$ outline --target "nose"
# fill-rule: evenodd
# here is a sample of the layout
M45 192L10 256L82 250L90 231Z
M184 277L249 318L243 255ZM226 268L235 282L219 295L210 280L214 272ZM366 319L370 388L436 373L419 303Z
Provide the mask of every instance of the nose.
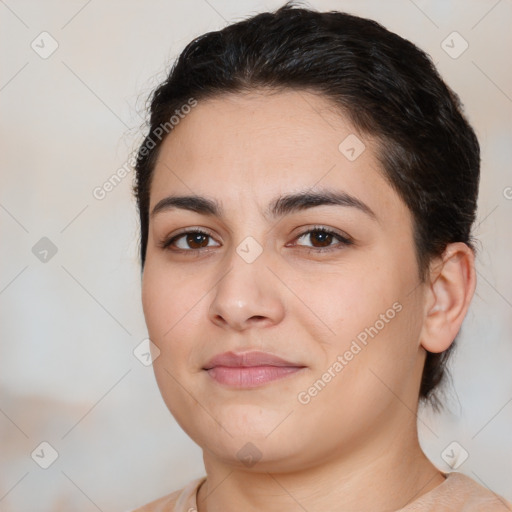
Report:
M230 328L239 331L243 331L252 327L265 327L278 324L284 316L285 309L278 284L274 275L268 270L264 251L253 263L248 263L233 250L233 254L230 256L228 270L224 270L224 274L215 287L209 310L210 320L219 327Z

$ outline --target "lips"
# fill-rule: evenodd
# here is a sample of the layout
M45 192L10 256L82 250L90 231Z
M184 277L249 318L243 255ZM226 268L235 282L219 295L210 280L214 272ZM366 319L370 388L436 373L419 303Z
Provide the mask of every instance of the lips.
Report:
M227 352L214 356L205 366L203 369L208 370L217 366L230 367L251 367L264 366L287 367L303 367L303 365L285 360L273 354L265 352L252 351L243 353Z
M241 353L227 352L213 357L204 367L209 376L218 383L231 388L245 389L258 387L271 382L276 381L288 376L299 373L306 367L300 364L288 361L270 353L262 352L251 352Z

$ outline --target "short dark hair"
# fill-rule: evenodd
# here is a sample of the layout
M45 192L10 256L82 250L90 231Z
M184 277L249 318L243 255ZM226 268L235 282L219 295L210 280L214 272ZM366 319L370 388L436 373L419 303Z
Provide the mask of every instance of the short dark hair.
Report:
M292 0L273 12L261 13L218 30L201 35L188 44L172 67L166 80L157 87L150 99L149 132L138 151L134 187L140 218L141 235L140 244L141 271L144 267L148 235L149 211L149 194L153 171L164 136L157 140L151 135L192 97L199 101L229 93L241 93L259 90L309 90L325 98L347 116L356 129L378 140L378 157L387 180L411 211L420 282L424 282L433 257L440 257L449 242L464 242L475 252L471 230L476 214L480 169L480 151L476 135L464 116L459 98L442 80L429 56L409 41L391 32L375 21L337 11L321 12L295 6ZM446 363L457 339L442 353L427 353L419 397L439 409L440 403L436 392L446 373Z

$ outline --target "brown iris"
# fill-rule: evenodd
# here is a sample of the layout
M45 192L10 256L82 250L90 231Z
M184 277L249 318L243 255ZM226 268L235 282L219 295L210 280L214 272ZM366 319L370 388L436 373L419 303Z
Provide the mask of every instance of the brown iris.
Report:
M333 236L332 234L316 230L318 231L311 231L309 235L313 244L314 247L325 247L331 245ZM314 245L313 240L316 238L320 245Z
M190 233L186 235L186 239L187 245L188 243L191 248L199 248L208 246L208 240L209 236L205 234L197 233Z

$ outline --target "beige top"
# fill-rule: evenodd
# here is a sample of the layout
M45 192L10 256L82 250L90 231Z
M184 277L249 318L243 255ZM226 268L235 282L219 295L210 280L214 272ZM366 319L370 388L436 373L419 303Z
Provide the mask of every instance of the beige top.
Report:
M445 481L413 502L395 512L503 512L512 511L512 503L508 502L502 498L462 473L453 472L444 475L447 477ZM206 480L205 476L192 481L183 488L145 505L131 512L197 512L197 493L201 484Z

